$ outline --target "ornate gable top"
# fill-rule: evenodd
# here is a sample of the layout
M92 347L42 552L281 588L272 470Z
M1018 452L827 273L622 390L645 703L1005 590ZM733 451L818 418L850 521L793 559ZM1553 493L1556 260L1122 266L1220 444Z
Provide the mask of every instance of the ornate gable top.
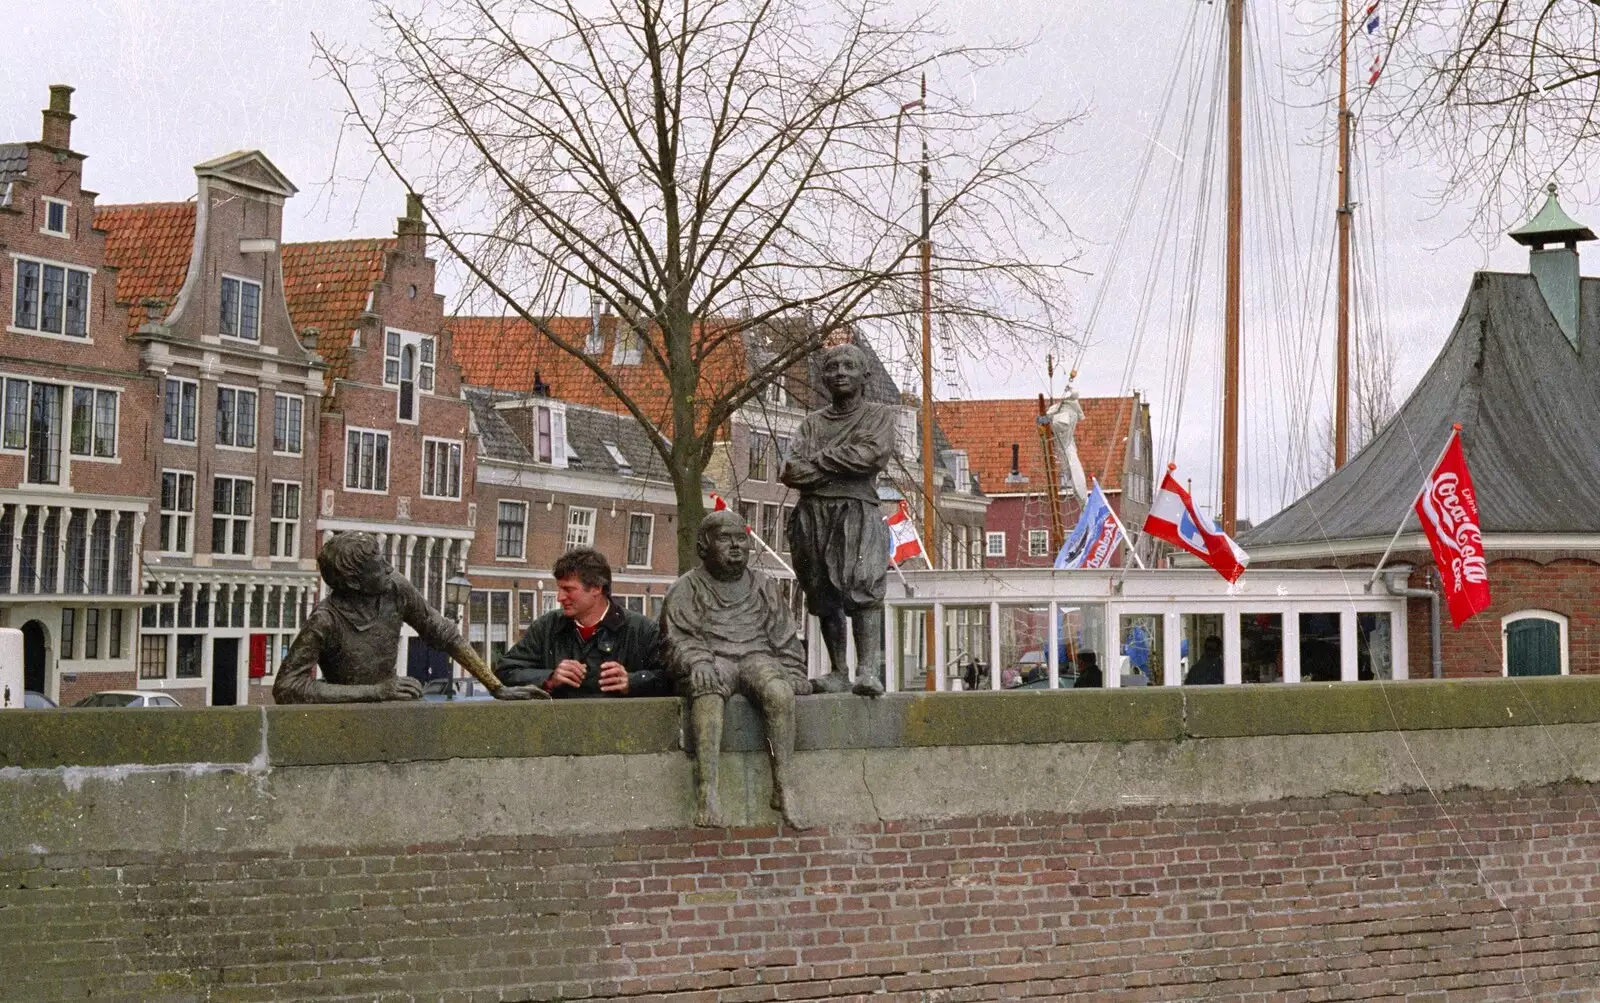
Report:
M195 165L196 176L214 178L240 186L287 198L297 193L298 189L262 152L253 150L235 152Z

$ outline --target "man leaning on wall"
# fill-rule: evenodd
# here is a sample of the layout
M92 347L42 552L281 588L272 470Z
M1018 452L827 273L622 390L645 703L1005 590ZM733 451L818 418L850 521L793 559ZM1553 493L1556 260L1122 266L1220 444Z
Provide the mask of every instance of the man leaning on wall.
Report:
M611 570L604 556L591 548L577 548L562 555L553 566L560 608L538 617L520 641L497 660L494 673L508 686L540 686L556 698L644 696L666 696L672 694L672 682L658 664L658 624L642 615L625 610L611 600Z

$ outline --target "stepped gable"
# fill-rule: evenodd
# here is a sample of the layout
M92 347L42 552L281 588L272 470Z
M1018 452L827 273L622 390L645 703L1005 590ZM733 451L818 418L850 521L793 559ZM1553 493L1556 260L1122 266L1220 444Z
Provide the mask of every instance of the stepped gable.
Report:
M333 380L347 378L352 332L359 328L361 316L370 308L372 289L384 279L387 254L396 248L395 238L368 238L284 244L282 248L282 263L286 301L297 332L314 327L320 332L316 350L329 366L326 378L331 389Z
M1600 481L1594 477L1594 458L1600 455L1600 280L1581 279L1580 349L1574 352L1530 274L1476 273L1465 306L1447 343L1393 419L1348 463L1294 503L1241 536L1242 546L1263 546L1372 538L1380 550L1405 515L1408 532L1420 530L1410 507L1455 422L1461 423L1463 446L1477 492L1482 531L1489 533L1600 533Z
M1038 407L1037 398L1004 398L935 402L935 415L954 447L967 452L969 468L978 476L982 488L987 494L1040 492L1046 483L1037 429ZM1105 491L1121 490L1128 437L1135 417L1135 396L1087 397L1080 399L1085 415L1075 434L1080 459L1089 477L1097 478ZM1027 482L1010 482L1013 443L1018 444L1018 471Z
M143 302L149 298L162 299L170 310L183 285L194 248L197 207L192 202L148 203L101 206L95 212L95 227L106 232L106 264L118 268L117 303L127 308L130 330L136 330L150 318Z

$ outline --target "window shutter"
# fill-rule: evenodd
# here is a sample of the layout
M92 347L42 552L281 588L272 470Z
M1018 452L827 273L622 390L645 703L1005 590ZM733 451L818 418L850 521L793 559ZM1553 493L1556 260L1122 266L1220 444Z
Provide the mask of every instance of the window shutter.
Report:
M550 410L551 416L551 460L553 467L564 468L568 466L568 452L566 434L566 427L564 407L552 405Z

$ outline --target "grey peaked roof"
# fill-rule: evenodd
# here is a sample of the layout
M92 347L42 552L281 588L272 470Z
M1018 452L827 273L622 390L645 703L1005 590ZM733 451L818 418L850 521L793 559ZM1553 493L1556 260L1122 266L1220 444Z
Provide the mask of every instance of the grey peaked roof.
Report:
M631 417L570 403L565 405L570 465L576 469L669 481L664 465L645 432ZM534 457L495 404L500 402L526 399L524 395L465 386L462 393L471 408L478 428L483 455L489 458L522 463L534 463ZM605 445L609 440L629 464L630 472L623 474Z
M28 150L26 144L16 143L0 144L0 185L25 177L28 164Z
M1482 530L1489 533L1600 533L1600 279L1582 279L1578 352L1574 351L1557 324L1531 275L1477 272L1459 320L1440 354L1392 420L1347 464L1297 501L1239 538L1244 547L1388 537L1407 514L1454 421L1462 424L1463 447L1476 490ZM1408 530L1417 531L1415 515L1408 515Z

